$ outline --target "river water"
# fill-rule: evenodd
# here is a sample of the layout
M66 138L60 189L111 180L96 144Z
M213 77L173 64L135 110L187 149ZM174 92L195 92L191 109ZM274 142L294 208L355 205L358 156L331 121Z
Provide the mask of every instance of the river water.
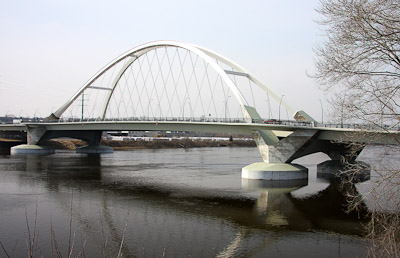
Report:
M327 159L324 155L316 154L296 161L309 168L309 180L268 183L264 181L241 179L241 168L251 163L261 161L257 148L220 148L172 149L119 151L105 155L84 155L66 151L47 156L0 156L0 242L9 255L15 257L27 257L27 243L33 243L33 251L37 257L57 256L57 251L66 258L70 245L74 258L80 254L85 257L116 257L120 250L123 257L352 257L365 255L367 243L362 238L362 214L345 212L345 195L337 182L317 177L316 165ZM5 251L0 249L0 257L6 257Z

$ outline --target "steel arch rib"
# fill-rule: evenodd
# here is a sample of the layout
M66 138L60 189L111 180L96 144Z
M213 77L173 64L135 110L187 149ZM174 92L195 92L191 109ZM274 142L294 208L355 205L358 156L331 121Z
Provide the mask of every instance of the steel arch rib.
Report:
M120 80L122 76L125 72L132 64L137 58L138 57L132 57L132 59L127 61L127 62L120 70L114 80L112 84L112 87L110 91L107 96L106 101L102 109L101 114L101 119L104 120L107 109L108 106L111 99L111 97L114 92L116 86Z
M278 102L280 102L281 100L278 94L277 94L262 83L259 79L244 68L231 60L213 51L200 46L198 46L191 44L206 53L208 55L215 58L224 63L230 66L236 70L236 71L244 73L248 75L250 80L252 81L258 86L262 89L267 92ZM294 115L296 111L296 110L292 108L289 104L288 105L283 99L281 104L289 111Z
M82 93L85 89L89 87L92 83L115 65L124 59L129 57L133 57L121 69L113 82L111 90L107 97L102 113L102 119L104 119L108 106L108 104L116 86L122 75L126 70L131 65L141 56L154 49L164 47L179 47L190 51L198 55L212 67L221 77L231 90L242 107L244 112L246 112L244 106L249 105L240 91L227 74L214 60L214 58L232 67L238 71L243 72L248 74L250 80L273 96L275 99L279 100L279 98L276 94L261 83L256 77L252 75L245 69L221 55L202 47L187 43L176 41L155 41L153 42L145 43L124 53L113 60L93 76L63 105L53 114L59 119L64 112ZM282 105L290 111L294 113L294 109L282 101Z

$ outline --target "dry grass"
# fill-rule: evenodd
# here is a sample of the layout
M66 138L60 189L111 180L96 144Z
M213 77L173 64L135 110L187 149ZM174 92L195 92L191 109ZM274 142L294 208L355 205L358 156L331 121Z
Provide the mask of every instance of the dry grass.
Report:
M244 141L240 140L226 141L196 140L192 140L188 138L181 140L174 140L170 141L166 140L142 141L122 141L102 140L101 144L112 147L116 150L146 149L178 148L187 148L210 147L256 147L254 141ZM45 144L56 149L74 150L79 147L87 144L83 141L70 139L54 139L46 142Z

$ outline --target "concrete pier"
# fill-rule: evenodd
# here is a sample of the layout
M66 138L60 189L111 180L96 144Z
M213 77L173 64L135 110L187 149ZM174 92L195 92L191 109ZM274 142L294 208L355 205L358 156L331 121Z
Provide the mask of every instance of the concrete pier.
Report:
M346 165L337 160L328 160L317 165L317 178L336 179L350 179L354 182L362 182L370 179L370 172L371 166L365 162L359 161L354 161L350 165L353 169L350 174L348 173L349 169Z
M47 146L36 145L32 144L33 145L25 144L21 144L23 145L19 145L12 147L11 146L10 153L12 155L46 155L53 154L55 153L55 149Z
M286 180L303 179L308 178L308 169L300 165L295 164L279 163L275 163L257 162L242 168L242 178L249 179L274 180Z
M241 181L242 189L244 189L250 191L267 191L270 193L288 193L308 185L308 180L307 178L303 179L281 180L258 180L248 179L242 178Z

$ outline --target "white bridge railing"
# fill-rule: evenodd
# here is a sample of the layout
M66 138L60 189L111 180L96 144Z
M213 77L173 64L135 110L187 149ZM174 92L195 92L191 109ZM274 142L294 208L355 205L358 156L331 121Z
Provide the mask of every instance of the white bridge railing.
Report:
M80 122L78 123L93 122L131 122L185 122L189 123L191 122L198 123L202 122L217 123L248 123L248 120L241 118L230 118L186 117L182 117L178 118L174 117L137 117L121 118L105 119L105 120L89 118L83 119L75 117L69 118L63 118L59 120L47 121L44 118L21 118L18 124L31 123L57 123ZM293 120L262 119L261 119L257 120L253 120L252 123L263 124L278 125L298 127L317 128L334 128L353 129L375 131L400 131L400 125L391 127L387 125L380 125L348 123L323 123L301 122ZM2 122L3 125L16 124L11 122Z

